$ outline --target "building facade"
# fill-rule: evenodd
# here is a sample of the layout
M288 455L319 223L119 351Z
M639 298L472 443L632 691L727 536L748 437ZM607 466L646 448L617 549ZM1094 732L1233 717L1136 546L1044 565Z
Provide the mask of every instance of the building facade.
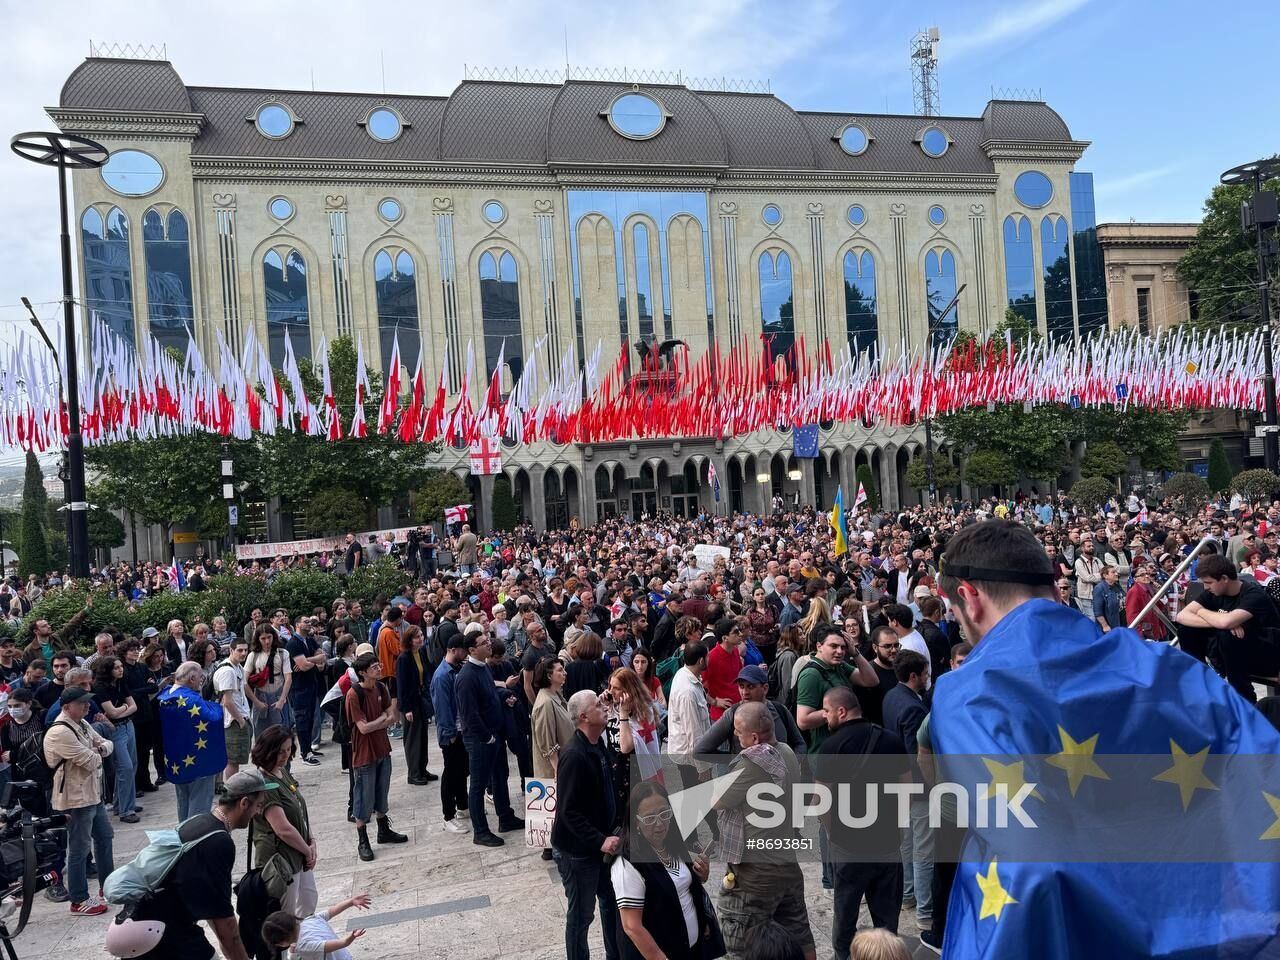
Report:
M449 96L403 96L187 86L168 61L93 59L73 71L50 114L63 130L96 138L113 152L104 169L74 173L83 305L124 338L185 346L188 331L209 351L220 335L238 352L250 328L279 365L287 336L300 356L341 334L362 338L369 361L387 365L394 341L411 373L420 349L429 383L447 362L451 390L459 389L469 350L475 352L477 396L500 359L509 385L536 351L542 370L558 369L565 355L615 357L620 345L679 339L695 351L749 341L779 352L797 340L884 357L944 340L958 329L987 333L1013 308L1053 338L1073 339L1107 326L1090 175L1073 169L1086 147L1044 102L995 100L977 117L935 117L798 111L771 94L702 90L671 84L462 82ZM763 510L775 494L823 506L867 464L889 506L918 500L902 475L923 448L923 430L852 423L821 425L818 457L795 458L790 432L768 430L733 438L688 437L586 445L542 443L504 446L503 469L526 516L540 527L625 513L708 509L707 462L714 463L725 490L721 508ZM494 477L469 478L466 451L447 448L431 459L473 483L485 526ZM268 533L288 537L287 510Z
M1199 298L1177 275L1177 265L1196 238L1198 223L1140 223L1102 223L1096 230L1105 268L1108 318L1111 328L1133 327L1147 335L1184 323L1200 321ZM1210 444L1220 438L1235 469L1262 465L1263 455L1261 440L1252 435L1257 416L1249 412L1223 409L1194 412L1178 444L1189 469L1207 477Z

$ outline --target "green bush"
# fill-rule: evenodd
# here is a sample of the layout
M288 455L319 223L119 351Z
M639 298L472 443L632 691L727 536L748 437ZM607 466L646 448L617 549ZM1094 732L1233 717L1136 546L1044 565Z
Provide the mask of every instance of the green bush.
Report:
M1095 511L1116 493L1115 485L1110 481L1102 477L1094 476L1085 478L1078 481L1070 488L1069 495L1079 508L1091 513Z
M418 523L433 523L442 522L445 508L473 502L472 494L469 486L452 473L441 471L432 471L416 493L414 501L414 516Z
M958 484L960 476L953 463L946 457L941 454L934 454L934 480L936 488L940 491ZM924 490L928 487L926 456L921 454L909 464L905 473L905 478L908 485L915 489Z
M1082 477L1116 478L1123 474L1127 468L1129 458L1117 443L1111 441L1089 442L1081 464Z
M203 618L203 592L184 591L175 593L166 591L149 597L136 606L136 612L125 612L120 627L137 636L147 627L155 627L161 634L165 633L168 622L174 619L181 619L188 631Z
M91 647L92 637L101 629L113 625L129 631L129 615L125 601L112 599L103 591L94 591L92 603L88 602L89 590L78 589L69 591L54 591L47 593L35 604L17 632L19 639L25 642L30 639L35 621L46 618L56 634L83 610L84 614L73 634L66 639L78 649Z
M499 475L495 480L492 499L492 508L493 530L508 531L513 530L519 522L520 506L514 497L510 481L505 475Z
M1232 473L1231 464L1223 441L1219 438L1215 438L1210 445L1208 464L1208 485L1214 493L1225 491L1230 487L1232 480Z
M204 616L207 622L217 615L225 616L229 629L238 633L249 619L251 611L255 608L265 609L271 605L268 586L264 578L257 576L230 574L222 574L210 578L208 582L209 590L201 594Z
M270 585L267 592L269 607L284 607L293 615L311 611L316 606L329 607L333 599L342 593L342 584L337 576L316 570L304 569L288 571L279 575Z
M851 493L849 503L856 499L858 483L862 486L867 496L866 504L870 509L875 510L879 508L878 489L875 482L871 468L868 464L861 464L856 471L856 483Z
M391 558L383 557L374 562L363 565L347 577L343 595L349 600L359 600L369 610L374 599L379 596L390 598L408 579L408 574Z
M1273 472L1265 469L1253 469L1240 472L1233 478L1230 489L1252 502L1264 502L1269 503L1273 498L1275 493L1280 487L1280 476Z
M970 454L966 463L964 477L967 483L976 488L989 487L999 488L1017 481L1018 473L1008 456L996 450L978 450Z
M1174 509L1185 515L1199 511L1210 499L1212 494L1209 484L1195 473L1176 473L1164 483L1160 492L1161 499L1171 499Z
M309 533L315 536L344 534L348 532L364 530L370 525L371 509L369 502L352 491L338 488L330 488L317 493L307 502L306 515L306 526Z

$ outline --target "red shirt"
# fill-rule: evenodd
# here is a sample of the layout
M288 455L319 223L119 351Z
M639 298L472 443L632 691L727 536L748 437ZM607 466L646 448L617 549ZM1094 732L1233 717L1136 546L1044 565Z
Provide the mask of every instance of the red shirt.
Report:
M727 700L735 704L741 699L736 683L738 675L744 665L742 656L737 646L733 647L733 653L727 652L722 644L718 643L709 651L707 666L701 678L707 696ZM724 709L711 705L709 708L711 721L716 721L723 714Z

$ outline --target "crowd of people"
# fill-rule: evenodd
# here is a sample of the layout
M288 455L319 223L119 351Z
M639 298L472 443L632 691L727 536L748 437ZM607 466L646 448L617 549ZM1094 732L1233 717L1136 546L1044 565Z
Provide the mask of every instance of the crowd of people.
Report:
M759 828L742 816L752 785L796 783L818 756L871 754L901 758L904 777L923 776L931 753L931 689L940 676L962 668L978 638L959 615L939 561L952 539L989 521L1006 521L1036 540L1053 572L1053 596L1108 631L1127 626L1209 663L1244 698L1255 701L1254 684L1280 672L1270 635L1280 624L1280 506L1221 501L1191 513L1132 495L1093 513L1035 491L1006 500L955 501L891 512L865 507L848 513L849 549L839 551L830 517L812 510L609 519L541 533L526 527L495 536L424 529L393 551L406 571L401 589L365 607L340 595L319 610L255 610L246 624L166 622L132 637L104 630L87 656L65 648L47 621L37 618L25 640L0 639L0 677L8 683L8 724L0 728L0 743L16 774L45 782L45 808L68 814L65 883L47 891L80 917L108 911L87 881L112 872L111 818L136 823L143 795L176 778L161 719L165 702L181 695L224 727L225 765L177 786L182 843L251 825L262 888L253 908L258 945L321 944L323 954L341 958L357 932L338 938L327 921L343 909L370 905L363 895L318 913L314 870L321 854L293 765L322 763L326 717L349 780L348 812L361 861L375 859L375 845L407 843L390 818L393 740L400 740L409 785L438 783L443 829L495 848L526 827L509 789L511 774L557 784L557 812L544 858L554 861L568 898L564 949L570 960L584 958L598 911L607 958L815 957L806 886L790 827ZM955 830L931 828L924 803L912 805L910 827L852 837L832 823L821 830L822 886L832 894L834 956L895 957L901 913L913 909L923 944L941 949L954 870ZM229 846L221 840L201 848L202 869L187 868L130 919L172 916L146 958L213 955L195 921L207 919L228 958L251 956L255 938L244 936L246 892L232 911ZM716 802L711 834L688 843L674 828L670 794L708 778L708 753L744 773ZM94 571L97 588L134 600L170 586L158 566L119 564ZM43 594L70 585L56 575L0 586L0 608L24 625ZM369 547L352 536L334 568L347 574L369 561ZM221 561L190 565L186 589L199 589ZM244 567L265 576L313 559L296 558ZM877 932L855 931L864 900ZM43 750L27 748L39 730Z

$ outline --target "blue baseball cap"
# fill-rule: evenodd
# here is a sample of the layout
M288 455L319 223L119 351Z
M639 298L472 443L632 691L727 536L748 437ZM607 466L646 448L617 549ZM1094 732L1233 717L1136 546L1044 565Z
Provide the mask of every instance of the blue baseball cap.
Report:
M768 685L768 676L764 668L758 665L747 665L742 668L737 677L737 682L743 682L755 685Z

